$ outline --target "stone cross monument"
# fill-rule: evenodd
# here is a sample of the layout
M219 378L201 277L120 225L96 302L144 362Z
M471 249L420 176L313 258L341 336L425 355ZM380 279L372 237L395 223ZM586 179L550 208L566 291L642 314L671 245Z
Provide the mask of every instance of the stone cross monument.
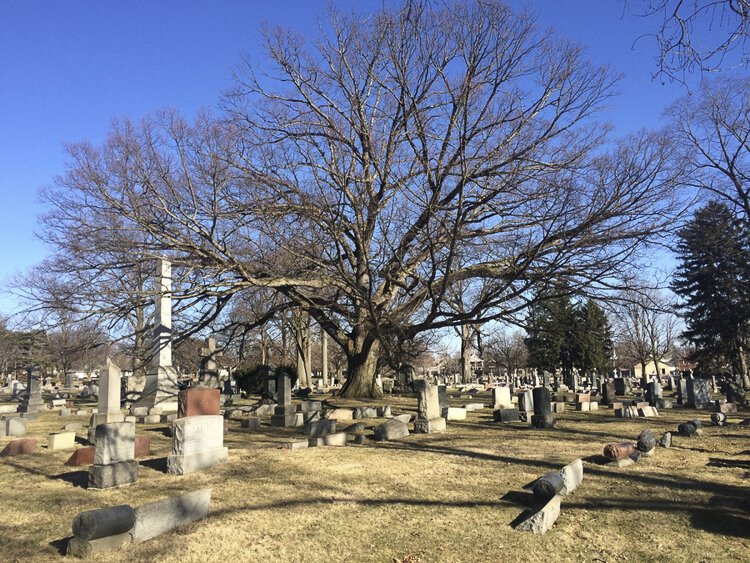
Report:
M155 314L152 357L151 366L147 372L145 385L137 405L151 407L158 406L165 410L172 410L177 411L177 400L178 390L176 373L172 365L171 331L172 327L171 314L171 298L172 286L171 263L165 259L158 259L157 264L157 286L158 292L155 302Z
M202 359L201 364L199 377L202 386L212 388L220 388L219 377L219 373L216 360L223 355L217 351L215 338L211 337L206 340L206 347L201 348L200 355Z

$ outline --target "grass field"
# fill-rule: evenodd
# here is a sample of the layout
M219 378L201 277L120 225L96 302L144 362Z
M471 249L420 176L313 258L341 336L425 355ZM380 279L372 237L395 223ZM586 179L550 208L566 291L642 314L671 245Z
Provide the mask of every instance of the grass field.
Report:
M137 433L151 436L152 456L141 462L138 482L126 487L102 491L85 490L86 469L63 466L71 452L46 452L46 434L82 417L62 418L50 411L29 423L29 435L39 438L38 454L0 459L0 561L53 561L61 559L74 516L80 511L125 503L135 506L204 487L214 489L209 519L106 556L97 555L96 561L394 561L399 562L472 561L750 561L750 429L733 424L723 428L709 427L708 413L676 408L655 419L615 419L609 409L588 413L568 412L559 416L559 429L531 430L523 423L493 424L491 409L470 412L466 421L450 422L447 433L411 436L396 442L290 451L278 448L281 443L302 437L292 429L263 428L253 432L240 430L238 421L228 421L225 443L230 449L229 462L201 473L175 477L164 473L162 460L171 446L165 425L138 426ZM549 533L539 536L514 530L509 525L523 511L524 485L547 471L558 469L578 457L584 458L584 484L563 501L560 518ZM704 421L704 435L692 439L675 437L672 449L658 448L654 456L624 469L595 463L606 442L634 439L643 428L675 432L678 423L696 417ZM416 399L394 397L382 402L392 405L394 413L416 411ZM0 437L0 449L11 439ZM455 407L468 401L451 399Z

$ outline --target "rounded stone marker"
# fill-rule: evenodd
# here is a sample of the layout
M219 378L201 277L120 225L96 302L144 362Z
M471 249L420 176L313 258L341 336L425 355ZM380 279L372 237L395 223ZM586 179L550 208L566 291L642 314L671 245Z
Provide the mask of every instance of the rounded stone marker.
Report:
M723 426L726 424L727 420L727 415L723 413L715 413L711 414L711 421L713 425L718 426Z
M564 481L559 472L550 472L537 480L533 486L533 493L536 498L542 500L547 500L552 498L562 490L564 486Z
M120 505L112 507L87 511L78 514L74 519L72 526L73 535L78 539L88 541L124 533L132 529L135 523L135 511L130 505Z
M698 433L698 428L691 422L687 422L679 425L678 428L678 432L681 436L690 437L694 436Z
M653 450L656 445L656 439L651 430L648 429L641 432L638 437L637 442L637 449L642 452L649 452Z

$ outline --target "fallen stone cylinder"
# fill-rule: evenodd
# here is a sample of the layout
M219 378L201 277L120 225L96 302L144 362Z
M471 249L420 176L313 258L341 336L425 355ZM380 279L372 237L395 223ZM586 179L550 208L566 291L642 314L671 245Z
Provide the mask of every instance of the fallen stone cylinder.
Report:
M622 442L618 443L611 443L604 447L604 456L612 460L618 460L630 456L635 449L634 443L626 442Z
M169 498L144 505L135 509L136 517L135 525L131 533L134 543L139 543L206 517L208 513L211 495L211 488L199 490L179 496Z
M564 486L564 482L563 478L559 472L551 472L539 478L533 485L533 493L536 498L542 500L549 500L561 491Z
M88 541L110 536L126 533L134 527L136 517L134 509L128 505L121 505L112 507L88 511L80 513L74 518L72 526L73 535L80 540Z
M715 413L711 414L711 421L713 425L718 426L723 426L726 424L727 420L727 415L723 413Z

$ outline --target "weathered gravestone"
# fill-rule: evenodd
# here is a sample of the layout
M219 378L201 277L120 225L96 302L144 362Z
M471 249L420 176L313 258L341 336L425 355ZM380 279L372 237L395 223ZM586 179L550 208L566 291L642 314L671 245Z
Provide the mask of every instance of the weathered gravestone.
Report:
M38 368L32 368L27 371L27 384L24 393L22 394L20 404L18 410L21 413L37 413L44 402L42 398Z
M648 383L645 392L645 398L648 402L650 406L655 407L660 407L663 405L658 402L663 399L663 393L661 384L657 381L652 381Z
M269 366L264 366L262 374L263 382L261 401L262 404L271 404L275 405L278 401L278 397L276 385L276 375Z
M130 422L100 424L95 429L95 440L94 463L89 469L89 477L88 484L89 488L100 489L111 488L136 482L138 475L138 465L135 459L135 424Z
M447 385L438 385L437 387L438 391L438 395L440 410L442 413L448 406L447 389Z
M680 377L676 382L677 398L677 403L684 406L687 402L687 381L684 377Z
M278 427L292 427L296 425L297 418L295 414L295 409L292 403L292 396L291 389L292 385L291 374L285 369L281 368L277 368L276 373L276 385L277 399L278 403L274 409L274 413L271 417L271 425Z
M224 427L223 417L219 415L204 415L179 418L173 422L172 431L172 450L167 459L167 473L182 475L209 468L226 460L228 456L228 449L223 445Z
M421 379L415 379L412 384L417 394L418 404L418 410L417 417L414 423L414 433L431 433L446 431L446 420L442 417L439 403L438 390L436 386L430 384L427 380Z
M709 408L711 401L710 383L709 380L700 378L694 378L687 380L687 406L698 409L704 409Z
M531 425L536 428L554 428L556 424L556 420L551 407L551 398L550 391L545 387L538 387L533 389L534 414L531 418Z

